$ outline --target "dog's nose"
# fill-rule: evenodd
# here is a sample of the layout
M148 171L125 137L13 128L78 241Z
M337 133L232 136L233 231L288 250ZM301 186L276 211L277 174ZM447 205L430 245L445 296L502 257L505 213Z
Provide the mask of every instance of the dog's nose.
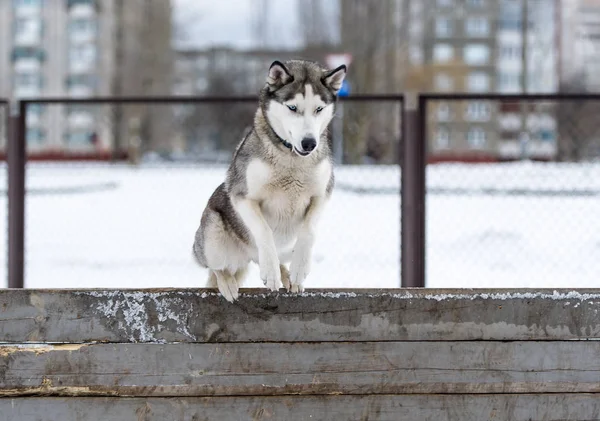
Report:
M301 144L302 147L304 151L309 152L313 151L317 145L317 143L315 139L311 137L306 137L302 139Z

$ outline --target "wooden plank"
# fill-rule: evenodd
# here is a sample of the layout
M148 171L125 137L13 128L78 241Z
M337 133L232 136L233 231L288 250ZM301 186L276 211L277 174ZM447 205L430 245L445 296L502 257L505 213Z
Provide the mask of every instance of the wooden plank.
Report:
M418 420L423 421L476 421L489 420L532 421L563 421L567 420L590 421L600 419L600 395L555 394L547 395L505 395L432 395L319 396L178 398L34 398L0 399L0 421L87 421L108 420L131 421L211 421L215 420L256 421L270 420L319 421L343 420L380 421Z
M210 344L110 344L45 346L29 348L0 347L0 397L31 395L79 396L83 395L140 396L202 396L308 394L349 394L532 393L600 392L600 341L518 342L432 342L248 343Z
M310 291L301 295L282 293L267 293L263 290L246 290L238 302L231 304L214 292L186 289L185 290L0 290L0 342L78 342L97 341L120 342L172 342L319 341L439 340L552 340L600 338L600 289L571 291L565 290L448 290L404 289L400 290Z

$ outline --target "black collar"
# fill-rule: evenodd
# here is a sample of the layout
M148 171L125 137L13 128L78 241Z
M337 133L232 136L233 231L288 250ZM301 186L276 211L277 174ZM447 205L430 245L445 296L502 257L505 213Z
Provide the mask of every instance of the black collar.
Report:
M273 128L270 123L266 115L263 111L263 115L268 127L274 136L287 148L291 150L293 150L293 148L292 144L288 142L279 136Z
M273 132L279 141L287 148L291 150L293 149L293 148L292 144L283 139L282 139L272 128Z

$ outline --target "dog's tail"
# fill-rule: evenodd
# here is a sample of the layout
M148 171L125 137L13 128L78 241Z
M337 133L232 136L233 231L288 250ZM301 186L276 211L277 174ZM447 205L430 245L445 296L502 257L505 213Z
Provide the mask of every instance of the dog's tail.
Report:
M192 250L191 251L194 259L201 267L206 268L206 266L203 261L202 254L201 256L201 251L197 249L196 243L195 242L192 246Z

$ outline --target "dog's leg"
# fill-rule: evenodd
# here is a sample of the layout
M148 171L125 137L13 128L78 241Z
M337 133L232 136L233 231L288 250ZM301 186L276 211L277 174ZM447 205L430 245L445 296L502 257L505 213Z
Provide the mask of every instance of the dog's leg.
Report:
M317 223L326 202L326 198L319 196L312 197L303 222L298 233L298 237L294 248L290 268L290 280L292 292L302 292L304 288L303 284L310 270L312 249L315 239L315 232Z
M282 264L280 265L281 279L284 288L288 291L290 291L291 287L290 278L290 274L286 266Z
M218 289L217 277L216 276L214 272L215 271L209 270L209 276L206 285L207 288L211 288Z
M239 295L238 290L238 285L236 279L232 276L230 272L226 270L215 270L214 273L216 277L217 281L217 285L220 292L227 301L232 302L237 299Z
M237 270L234 275L238 288L238 289L241 288L246 277L248 269L248 267L247 266Z
M266 286L273 291L278 290L281 284L281 275L279 266L279 262L272 231L262 214L259 204L256 201L248 199L240 199L234 202L236 210L254 238L258 251L258 260L261 278Z

